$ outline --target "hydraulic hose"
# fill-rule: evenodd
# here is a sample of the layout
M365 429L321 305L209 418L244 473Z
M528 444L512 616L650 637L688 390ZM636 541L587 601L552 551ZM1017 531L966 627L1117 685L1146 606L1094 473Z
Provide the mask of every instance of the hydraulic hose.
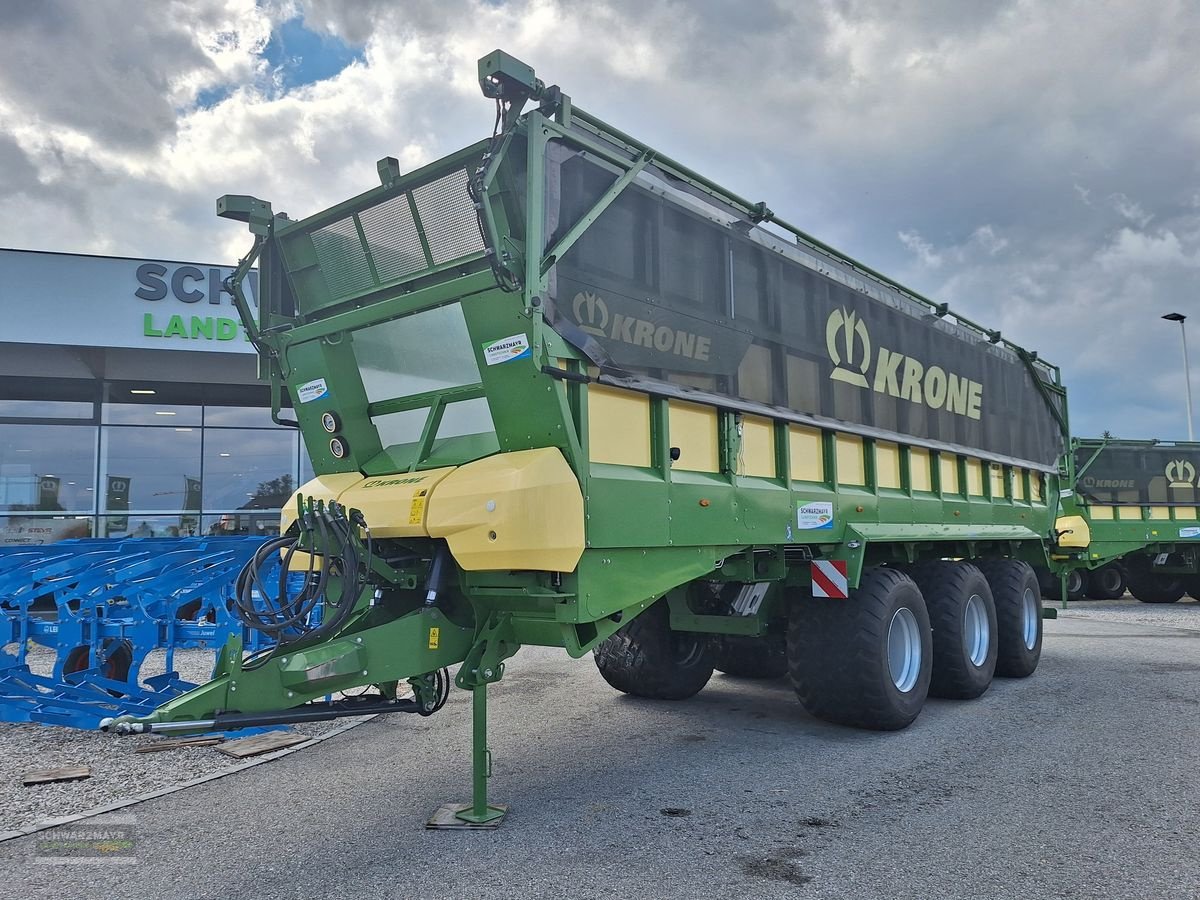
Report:
M348 518L345 508L335 503L306 508L298 519L295 530L263 544L242 569L236 584L235 611L244 625L275 639L281 647L303 640L323 638L341 629L353 611L373 560L373 550L370 533L361 514L354 512ZM308 553L308 564L301 589L293 593L287 585L297 551ZM356 532L361 527L366 535L365 549ZM273 565L278 567L277 577L269 577ZM317 566L318 552L323 565Z

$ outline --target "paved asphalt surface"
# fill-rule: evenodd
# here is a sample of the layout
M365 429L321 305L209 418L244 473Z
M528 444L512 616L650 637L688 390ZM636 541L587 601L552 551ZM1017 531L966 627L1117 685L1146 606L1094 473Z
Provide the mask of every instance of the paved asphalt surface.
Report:
M426 832L422 822L441 802L469 799L469 701L459 691L444 711L428 721L405 716L374 721L307 751L136 807L138 866L32 864L35 836L0 844L3 895L16 898L137 897L456 898L460 897L871 898L1200 897L1200 780L1194 760L1200 744L1200 607L1189 601L1172 609L1174 624L1140 624L1138 604L1125 600L1092 617L1083 603L1071 617L1048 622L1042 666L1029 680L999 681L977 702L931 701L913 727L901 733L871 734L826 725L804 714L787 686L716 677L700 695L684 703L656 703L619 696L602 682L590 660L572 661L559 652L525 649L493 695L494 800L514 804L501 829L488 833Z

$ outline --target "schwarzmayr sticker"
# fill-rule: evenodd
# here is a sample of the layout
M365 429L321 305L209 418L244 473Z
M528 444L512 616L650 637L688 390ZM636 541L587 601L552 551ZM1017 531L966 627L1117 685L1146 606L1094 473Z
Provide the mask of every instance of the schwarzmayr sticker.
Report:
M833 502L813 502L806 504L799 505L797 511L797 527L802 530L832 529L834 523Z
M525 334L518 334L481 345L487 366L499 364L522 358L531 357L531 351L528 339Z
M301 403L306 403L329 396L326 382L323 378L308 382L300 386L297 391L298 398Z

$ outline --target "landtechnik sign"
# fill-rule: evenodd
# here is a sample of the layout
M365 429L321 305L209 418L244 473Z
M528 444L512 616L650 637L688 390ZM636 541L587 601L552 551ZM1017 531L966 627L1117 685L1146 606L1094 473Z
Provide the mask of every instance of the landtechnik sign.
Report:
M88 256L0 249L0 304L6 311L6 323L0 341L8 342L150 349L183 349L222 352L254 352L246 338L231 296L222 283L234 270L230 267L167 261ZM257 306L257 272L248 277L248 301Z

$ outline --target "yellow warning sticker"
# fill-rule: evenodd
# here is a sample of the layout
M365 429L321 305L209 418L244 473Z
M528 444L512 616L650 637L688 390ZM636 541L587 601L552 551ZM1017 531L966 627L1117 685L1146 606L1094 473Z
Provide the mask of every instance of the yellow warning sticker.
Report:
M440 627L435 626L429 628L428 649L435 650L439 648L440 638Z
M409 525L421 525L423 522L426 500L428 489L422 489L415 491L411 501L409 521Z

